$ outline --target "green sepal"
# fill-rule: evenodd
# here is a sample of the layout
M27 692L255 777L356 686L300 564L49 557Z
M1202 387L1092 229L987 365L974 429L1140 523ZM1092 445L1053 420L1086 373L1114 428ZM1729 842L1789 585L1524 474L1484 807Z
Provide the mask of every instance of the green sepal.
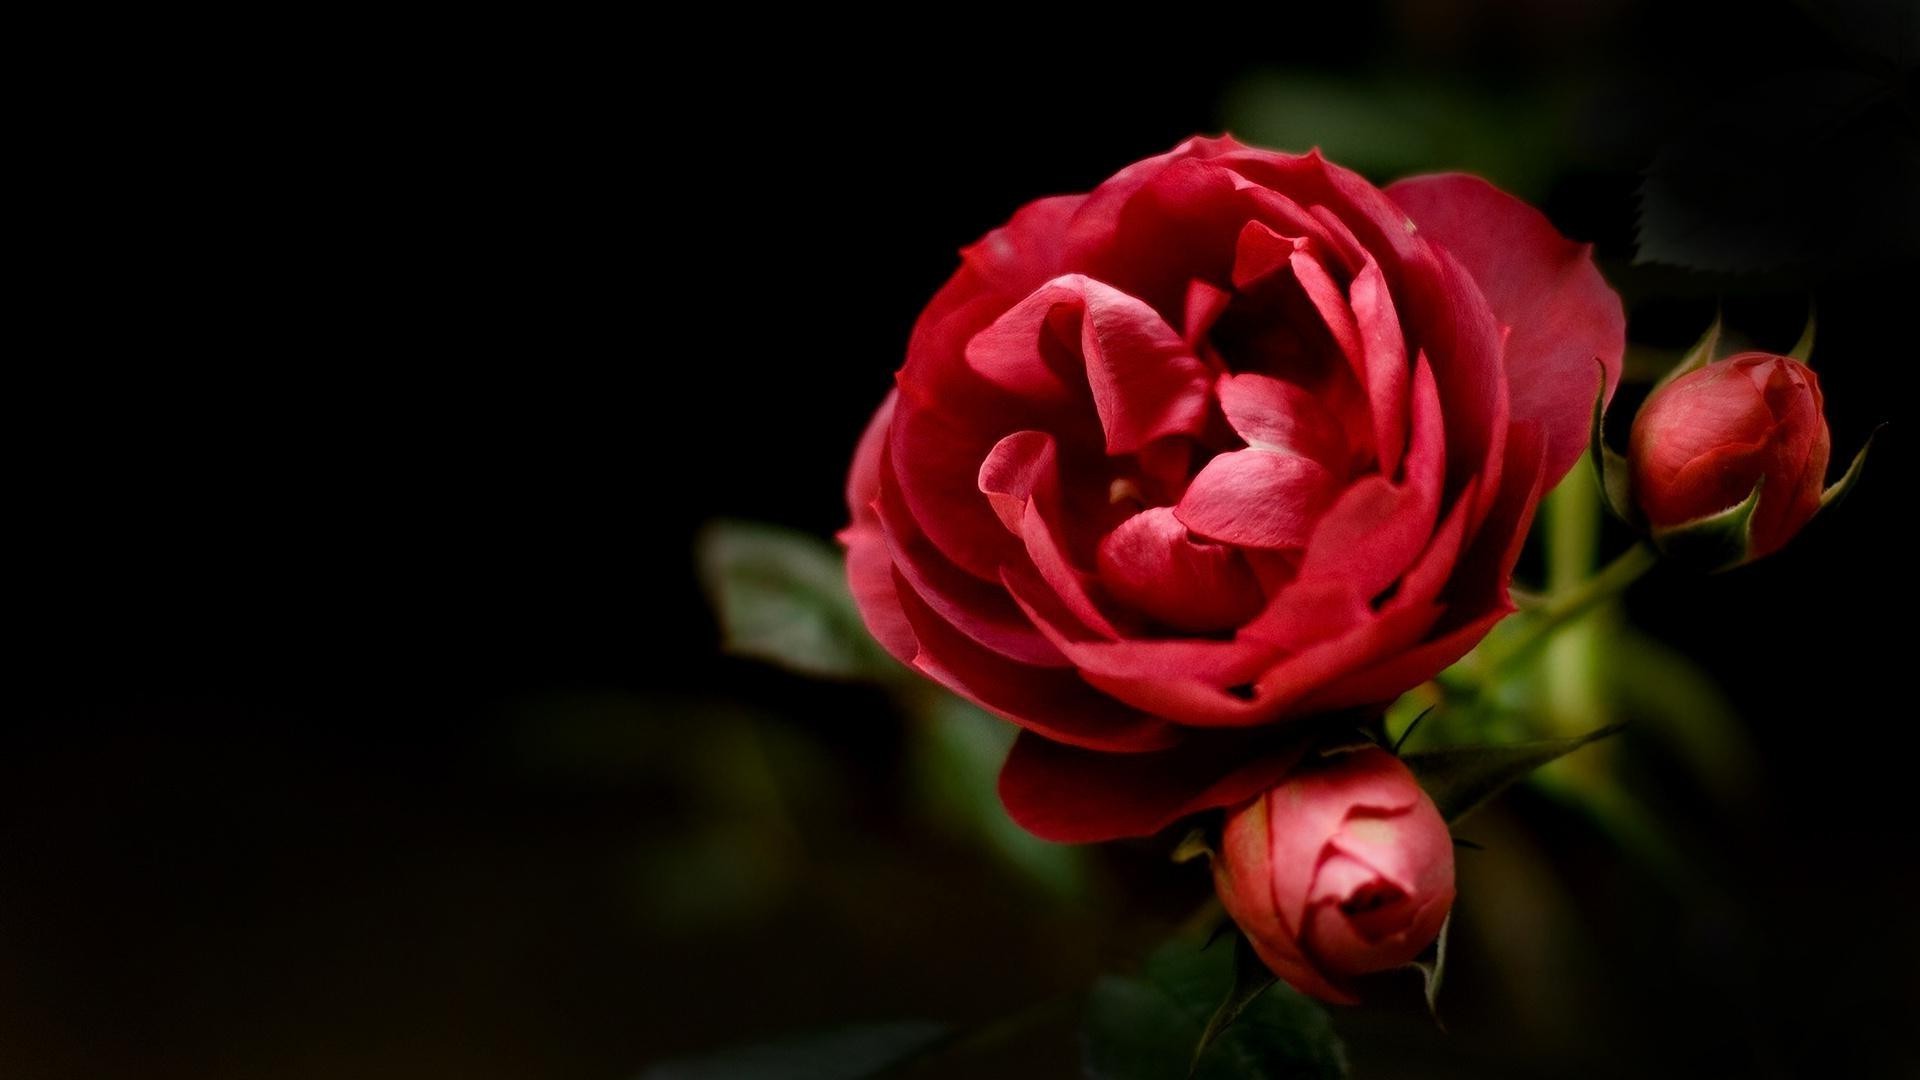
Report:
M1665 558L1711 573L1726 571L1750 561L1752 516L1760 501L1764 484L1763 476L1745 500L1730 508L1677 526L1653 529L1651 539Z
M1423 977L1425 998L1430 1014L1436 1026L1444 1030L1437 1009L1437 999L1445 972L1448 939L1453 915L1451 911L1444 921L1432 947L1432 958L1416 960L1410 965L1419 971Z
M1204 857L1210 859L1217 854L1207 830L1197 826L1187 832L1172 851L1171 860L1177 864L1184 864Z
M1602 365L1591 417L1590 456L1604 504L1617 517L1637 529L1643 529L1638 510L1632 499L1630 471L1627 459L1606 445L1604 434L1604 420L1606 401L1606 372Z
M1810 356L1814 346L1816 327L1816 311L1813 303L1810 299L1807 318L1803 331L1796 343L1786 355L1800 363L1810 365Z
M1448 823L1453 825L1534 770L1581 747L1621 731L1622 725L1612 725L1575 737L1506 744L1445 747L1408 754L1402 758Z
M1701 368L1719 358L1727 342L1721 313L1716 312L1715 318L1702 336L1677 365L1658 381L1653 389L1655 393L1684 375Z
M1825 489L1820 499L1820 506L1823 510L1837 503L1847 495L1858 481L1863 472L1869 452L1878 436L1887 426L1883 423L1873 430L1840 479Z

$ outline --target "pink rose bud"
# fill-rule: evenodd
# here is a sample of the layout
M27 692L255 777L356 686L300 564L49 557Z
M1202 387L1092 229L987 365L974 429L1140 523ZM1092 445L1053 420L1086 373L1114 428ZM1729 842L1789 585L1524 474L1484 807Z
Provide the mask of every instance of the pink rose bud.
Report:
M1405 966L1437 937L1455 896L1453 846L1446 822L1404 764L1392 754L1371 746L1312 761L1230 816L1214 867L1215 885L1223 904L1269 969L1296 989L1326 1001L1347 1004L1358 1001L1349 983L1355 977Z
M1806 366L1785 356L1753 352L1722 358L1657 389L1634 419L1629 454L1632 495L1663 549L1693 533L1726 535L1708 540L1728 550L1724 562L1737 565L1780 549L1821 507L1831 443L1817 376Z

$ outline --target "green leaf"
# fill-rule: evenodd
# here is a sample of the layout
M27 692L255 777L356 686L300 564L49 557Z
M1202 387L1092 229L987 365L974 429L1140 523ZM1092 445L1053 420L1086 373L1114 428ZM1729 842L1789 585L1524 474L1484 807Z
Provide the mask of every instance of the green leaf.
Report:
M1277 982L1276 978L1255 953L1244 934L1234 933L1233 981L1226 996L1215 1009L1194 1048L1189 1068L1189 1076L1197 1072L1208 1051L1219 1038L1260 996Z
M929 688L928 693L905 696L915 719L908 760L912 787L935 822L960 838L982 846L1056 898L1085 896L1091 868L1088 848L1040 840L1014 823L1004 810L997 795L997 776L1019 728L946 692Z
M1606 445L1604 434L1604 416L1606 401L1605 369L1601 367L1599 384L1594 400L1591 419L1591 460L1599 485L1602 500L1610 511L1621 520L1638 527L1639 513L1631 497L1629 464L1624 457Z
M1823 510L1841 501L1852 489L1862 475L1869 452L1880 433L1887 426L1883 423L1874 429L1841 478L1825 490L1821 496L1820 505Z
M1208 1029L1209 1021L1235 984L1235 951L1220 943L1208 948L1184 936L1168 943L1148 958L1141 973L1131 977L1106 976L1096 982L1088 999L1084 1030L1084 1074L1093 1080L1170 1080L1187 1075L1200 1080L1314 1080L1347 1076L1346 1055L1322 1007L1281 982L1250 998L1229 1027L1194 1061L1193 1049Z
M1637 740L1660 743L1723 803L1733 804L1749 795L1757 781L1760 767L1749 734L1717 682L1681 651L1624 625L1606 635L1601 672L1616 714L1634 723Z
M1744 501L1732 507L1678 526L1653 529L1651 539L1662 555L1671 560L1712 573L1734 568L1748 562L1751 550L1751 518L1759 503L1764 482L1764 475Z
M1612 725L1577 737L1506 744L1446 747L1406 755L1403 759L1450 825L1460 820L1530 772L1581 747L1620 731L1621 725Z
M652 1066L640 1074L639 1080L857 1080L873 1077L924 1052L949 1035L946 1025L918 1021L854 1026L797 1036L786 1040L725 1050L710 1056L680 1059Z
M717 612L727 652L773 663L805 675L840 679L883 679L901 670L873 641L857 611L846 582L843 557L828 543L809 535L770 525L733 521L709 522L695 542L699 574Z

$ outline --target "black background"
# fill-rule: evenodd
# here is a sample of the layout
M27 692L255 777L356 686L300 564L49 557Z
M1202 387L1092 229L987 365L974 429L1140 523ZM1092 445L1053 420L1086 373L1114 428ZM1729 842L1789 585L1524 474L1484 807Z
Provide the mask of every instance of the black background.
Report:
M1698 7L1618 0L1570 5L1350 4L1337 11L1161 12L1136 29L1056 26L962 10L888 24L740 16L736 26L375 26L290 29L239 55L187 30L177 51L121 39L69 81L70 119L48 114L46 233L14 362L15 689L0 740L0 1071L9 1076L625 1076L659 1056L905 1004L966 1019L1052 987L1081 962L1031 958L1043 929L892 818L891 725L873 694L808 684L720 657L689 558L697 526L717 515L773 520L825 535L840 524L846 456L956 250L1035 195L1088 188L1117 167L1219 125L1222 98L1246 71L1273 67L1466 83L1515 94L1570 69L1597 88L1607 150L1562 171L1540 202L1566 233L1591 242L1627 298L1634 340L1684 345L1721 302L1754 337L1784 349L1813 295L1837 458L1893 420L1861 491L1773 561L1718 579L1666 576L1633 595L1631 614L1713 670L1744 714L1767 772L1764 804L1738 827L1676 819L1675 834L1708 836L1729 906L1701 913L1605 874L1605 844L1515 795L1574 866L1568 878L1606 962L1591 972L1595 1015L1571 1035L1502 1053L1503 1018L1473 1013L1452 1041L1365 1051L1369 1020L1343 1021L1366 1075L1675 1075L1892 1075L1909 1066L1918 964L1906 534L1915 266L1891 224L1885 245L1834 243L1758 278L1627 266L1644 168L1744 76L1860 59L1800 9L1777 3ZM611 698L775 709L854 770L849 839L881 864L899 924L815 936L805 915L691 942L634 914L633 853L684 824L658 778L694 708L656 715L627 776L616 753L589 776L528 765L527 741L561 703ZM1800 191L1803 223L1862 217L1839 181ZM1889 222L1912 221L1912 203L1869 207Z

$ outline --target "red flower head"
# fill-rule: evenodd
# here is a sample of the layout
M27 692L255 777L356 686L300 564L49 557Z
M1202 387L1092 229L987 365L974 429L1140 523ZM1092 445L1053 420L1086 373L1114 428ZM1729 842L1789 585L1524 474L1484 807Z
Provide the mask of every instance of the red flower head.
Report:
M1473 176L1428 176L1379 189L1319 156L1267 152L1224 139L1198 139L1125 169L1088 194L1039 199L975 244L917 322L896 387L862 438L849 482L850 581L871 630L896 657L1024 728L1001 777L1011 815L1037 835L1073 841L1152 833L1187 812L1239 802L1272 785L1291 762L1289 722L1314 713L1386 703L1463 655L1509 610L1508 577L1539 497L1587 448L1596 360L1614 383L1624 345L1622 310L1582 247L1563 239L1539 213Z

